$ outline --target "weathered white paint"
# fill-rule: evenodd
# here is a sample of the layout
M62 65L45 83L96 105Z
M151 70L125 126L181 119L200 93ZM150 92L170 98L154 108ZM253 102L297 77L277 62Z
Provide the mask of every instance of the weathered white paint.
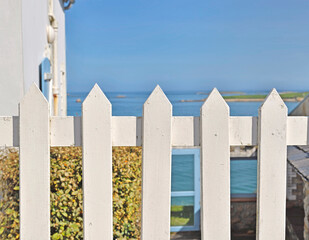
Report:
M65 60L66 62L65 56L62 57L64 57L63 61L65 61L61 63L60 70L60 107L59 112L60 116L66 116L67 114L67 83L66 65ZM58 33L58 37L62 35ZM65 51L61 53L65 53ZM59 57L59 54L58 55Z
M172 120L172 146L185 147L198 146L199 144L199 117L173 117Z
M33 84L23 99L20 104L20 238L23 240L50 240L50 159L49 136L49 108L46 100L39 89Z
M39 66L44 57L49 56L48 52L48 48L46 28L49 24L48 13L48 0L25 0L21 1L13 0L1 0L0 3L0 102L5 104L0 104L0 115L18 115L18 104L33 82L39 86ZM58 52L57 57L59 65L64 67L58 69L57 74L63 81L60 86L60 109L62 109L61 115L65 115L66 111L66 78L61 77L61 70L65 71L66 60L65 47L65 15L62 6L61 0L54 0L54 14L58 23Z
M82 140L82 136L81 117L74 117L70 116L64 117L57 117L55 116L50 118L50 134L51 146L81 146Z
M54 0L54 14L58 22L58 52L57 56L59 69L58 68L59 89L59 93L60 93L59 97L60 99L59 104L60 104L59 108L59 112L60 116L66 116L67 114L67 75L66 70L66 40L65 17L65 13L63 9L63 5L62 1L58 0Z
M81 146L82 132L81 121L81 117L74 117L70 116L64 117L60 117L50 116L50 122L51 126L50 131L50 140L51 146ZM112 146L142 146L142 117L112 116ZM200 147L199 135L200 127L200 117L172 117L172 147ZM230 146L248 146L257 145L258 140L257 127L258 117L233 117L230 117ZM309 117L288 117L287 122L287 145L309 145L309 140L308 130ZM18 115L13 117L0 117L0 145L19 147L18 135L19 127L17 123L19 119Z
M82 105L82 126L83 124L82 130L83 136L82 140L83 148L83 185L84 229L84 239L87 240L113 240L113 229L112 225L113 221L112 206L112 150L111 127L111 104L101 90L96 84L85 100Z
M52 65L54 74L53 77L53 93L57 95L57 101L58 105L55 109L54 115L66 116L66 79L65 46L65 17L63 9L63 2L59 0L47 0L51 3L49 9L52 14L54 19L52 23L52 26L54 29L55 38L52 44Z
M229 108L225 101L220 94L217 89L214 89L206 100L201 109L200 118L201 130L200 135L201 133L201 239L204 240L212 239L221 240L226 240L230 239L231 232L230 229L230 155L229 132Z
M308 128L309 118L307 117L303 117L299 116L291 117L291 116L287 118L287 145L309 145L309 135Z
M141 118L131 117L112 117L112 142L113 146L140 146L141 144L141 131L142 131L141 127L142 123Z
M142 185L142 225L141 240L166 240L170 239L170 212L171 178L171 164L172 112L172 106L171 104L159 86L157 86L145 103L143 107L143 142Z
M259 109L259 134L258 157L258 178L257 201L257 239L262 240L269 239L276 240L281 240L285 239L286 193L287 152L286 129L287 131L287 108L280 96L274 88Z
M9 117L10 116L6 117L1 117L0 120L0 146L13 146L13 128L14 130L13 121L13 117Z
M240 146L253 145L257 145L257 117L230 117L230 137L229 135L230 141L230 145L233 146L242 145Z

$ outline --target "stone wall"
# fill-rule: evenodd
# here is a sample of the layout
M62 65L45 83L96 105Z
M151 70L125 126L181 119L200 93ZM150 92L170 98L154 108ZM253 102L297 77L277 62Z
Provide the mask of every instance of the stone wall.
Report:
M287 171L287 198L288 202L287 203L287 207L303 207L303 203L304 193L303 195L304 182L302 178L294 169L290 164L288 164Z
M289 220L290 219L286 219L286 240L299 240L299 239L292 225Z
M256 201L251 201L251 200L247 202L239 201L233 201L232 199L231 208L231 224L232 232L235 233L244 233L251 234L255 233L256 225Z
M304 196L304 202L303 200L304 206L305 217L304 220L304 238L305 240L309 240L309 185L308 181L304 180L304 190L303 188Z

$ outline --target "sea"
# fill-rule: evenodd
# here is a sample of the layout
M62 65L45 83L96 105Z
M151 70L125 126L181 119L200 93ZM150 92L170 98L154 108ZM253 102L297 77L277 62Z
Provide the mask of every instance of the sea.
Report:
M231 194L252 194L256 193L257 177L257 160L236 160L231 161ZM142 111L144 103L151 93L152 92L109 92L105 93L112 105L112 116L142 116ZM173 116L200 116L200 108L204 102L182 102L182 100L200 100L207 97L207 93L204 93L192 91L185 91L181 92L165 92L173 107ZM228 102L231 116L257 116L259 107L261 106L262 102ZM68 116L81 116L81 103L87 96L87 92L69 92L68 97ZM175 170L179 176L178 181L172 182L172 187L176 188L182 184L186 184L184 181L187 181L188 169L185 165L179 164ZM285 102L290 113L298 104L298 102ZM248 94L268 94L265 92L260 92L258 93L245 93ZM233 93L227 93L221 95L233 95ZM76 102L79 98L81 102ZM183 182L181 181L182 177L183 176Z

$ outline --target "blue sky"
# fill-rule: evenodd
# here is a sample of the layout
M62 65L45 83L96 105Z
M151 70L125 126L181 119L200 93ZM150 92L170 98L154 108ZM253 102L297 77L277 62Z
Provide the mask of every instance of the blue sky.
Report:
M77 0L71 9L66 12L66 26L68 91L89 91L96 81L104 91L151 91L157 83L166 91L201 90L208 90L216 87L220 90L264 91L275 87L279 90L309 90L309 0L303 0L163 0L147 1L143 0Z

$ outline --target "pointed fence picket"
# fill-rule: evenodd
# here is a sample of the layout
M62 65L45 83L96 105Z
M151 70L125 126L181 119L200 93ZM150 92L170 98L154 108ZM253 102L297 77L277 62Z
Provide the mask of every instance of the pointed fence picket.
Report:
M230 230L230 155L229 132L229 108L217 89L214 89L209 96L201 108L200 120L201 128L200 132L201 144L201 238L203 239L229 240L231 235Z
M287 108L280 96L276 90L272 90L265 100L259 110L259 127L258 131L259 135L258 148L258 174L257 205L257 239L260 240L268 239L279 240L285 239L286 197L286 185L287 163L287 142L286 138L287 126Z
M172 104L158 85L144 104L143 117L112 117L111 104L96 84L82 105L83 117L50 117L47 101L37 87L33 85L20 103L20 117L5 116L0 118L0 145L20 147L20 235L22 240L50 240L50 162L49 146L83 146L84 235L84 239L91 240L96 239L113 240L112 218L112 146L143 146L142 217L142 240L170 240L171 168L171 147L199 147L201 151L201 228L203 240L213 239L220 240L230 239L230 146L241 146L258 145L259 151L258 157L257 222L257 239L285 239L286 153L286 145L305 145L309 143L309 117L287 117L287 108L277 92L273 90L262 105L259 112L259 117L229 117L229 106L215 88L202 106L200 117L172 117Z
M99 87L96 84L82 104L82 130L83 164L83 207L84 217L83 221L84 225L84 239L87 240L97 239L112 240L113 238L112 225L113 221L112 214L112 151L111 128L111 104Z
M172 106L171 104L159 86L157 86L145 103L143 109L143 150L142 173L142 229L141 240L154 239L166 240L170 238L169 229L170 231L170 212L171 178L171 150Z
M33 84L28 92L24 97L20 103L19 109L20 125L19 127L20 133L20 238L23 240L50 240L50 157L49 134L49 110L48 103L39 89Z

